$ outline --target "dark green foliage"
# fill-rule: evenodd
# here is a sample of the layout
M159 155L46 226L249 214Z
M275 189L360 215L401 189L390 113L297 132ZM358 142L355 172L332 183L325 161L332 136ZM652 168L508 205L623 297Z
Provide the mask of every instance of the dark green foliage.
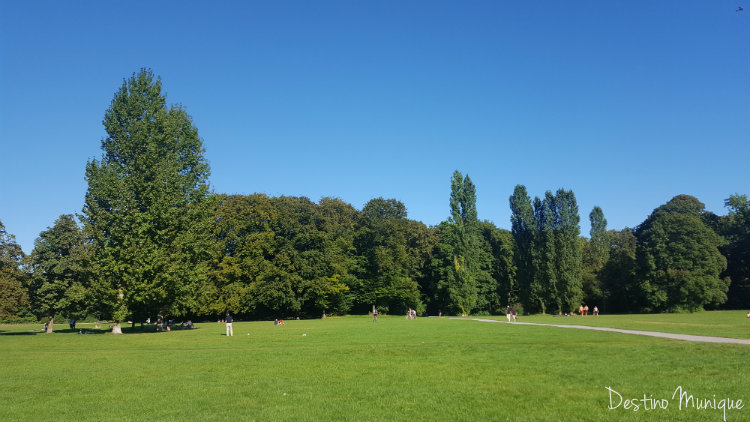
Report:
M21 265L25 256L20 246L15 242L15 236L7 232L5 227L0 220L0 319L13 319L17 317L25 310L29 303L27 289L26 290L27 276L21 269Z
M601 308L606 298L606 291L604 288L601 273L602 269L609 259L610 247L610 234L607 230L607 222L600 207L595 206L589 215L590 224L591 226L589 239L581 238L582 258L582 279L583 301L591 308L596 305Z
M570 312L579 307L583 300L582 284L582 260L579 240L580 230L580 220L576 198L572 191L559 189L553 199L553 204L551 208L554 214L555 256L555 269L557 276L559 301L562 305L556 310L560 312Z
M140 320L157 313L182 314L192 307L192 293L205 274L208 257L206 247L209 204L208 165L203 156L202 142L190 118L180 106L168 107L161 91L161 83L150 71L142 70L125 81L115 96L103 122L107 136L102 142L102 159L88 162L86 170L87 190L83 221L86 236L92 240L98 272L94 285L94 293L101 306L102 316L110 316L119 321L128 316Z
M557 274L555 266L556 256L555 246L554 217L553 211L550 207L554 199L548 190L543 201L537 197L534 200L534 215L536 222L536 230L532 248L532 253L534 265L533 270L534 284L537 288L536 296L539 302L538 308L543 314L548 310L555 312L562 309L562 300L558 286ZM534 309L533 303L524 304L524 309Z
M31 279L31 298L34 311L41 317L53 318L57 315L77 319L85 317L90 309L90 289L91 271L93 267L90 244L85 241L82 231L72 215L66 214L59 217L55 222L54 226L41 233L37 239L29 260L30 269L33 271Z
M324 198L318 206L306 198L288 197L270 198L261 193L248 196L219 196L215 210L214 242L214 255L210 280L204 288L199 310L201 314L221 315L225 311L259 317L319 316L323 313L346 313L351 305L348 283L354 284L349 270L352 265L354 219L357 211L340 200Z
M103 318L144 320L147 316L219 316L228 310L240 316L267 318L368 312L374 304L383 312L402 313L408 308L435 313L501 313L507 305L521 305L525 313L571 312L583 303L611 312L690 310L720 306L745 307L750 299L750 203L745 195L732 195L725 204L731 209L728 217L713 216L696 198L681 194L657 209L636 229L609 233L602 209L595 207L590 214L590 239L581 238L577 201L571 190L549 191L532 202L524 186L518 184L510 197L512 231L508 232L478 218L476 188L469 176L456 171L451 177L450 217L433 228L407 218L406 205L395 199L374 198L359 211L338 198L323 198L317 204L304 197L253 195L212 195L208 182L209 171L199 133L182 107L166 105L159 78L144 69L122 83L102 121L108 136L101 141L103 155L86 163L87 190L83 212L83 233L70 215L60 217L54 227L42 233L28 262L29 277L22 270L23 253L0 222L0 318L11 318L28 311L30 291L35 314L81 316L87 311Z
M436 251L436 260L433 260L433 274L438 277L436 301L443 312L465 314L478 310L488 312L497 305L492 304L493 300L487 296L496 291L497 281L491 276L492 266L491 248L482 236L476 210L476 189L468 174L465 178L460 172L455 171L451 180L451 190L450 203L451 215L446 223L442 223L439 231L440 241Z
M708 306L716 306L726 302L729 280L720 278L720 274L726 269L726 260L717 249L722 245L722 239L702 221L703 205L697 199L682 194L655 210L638 229L636 233L638 239L637 260L640 289L645 299L645 309L650 311L695 310Z
M575 197L572 191L558 190L555 195L547 190L544 199L534 198L533 207L524 186L517 185L510 199L512 228L516 246L515 253L519 291L519 297L525 312L530 313L550 311L556 313L569 312L580 304L583 296L582 287L581 247L579 237L580 231L578 209Z
M485 248L484 255L490 259L488 282L482 284L480 296L486 304L479 308L492 314L504 314L506 305L518 303L518 285L516 277L517 271L514 256L515 247L512 233L506 230L497 228L491 222L483 221L479 223L482 231L483 248Z
M601 269L609 258L610 234L607 230L607 221L604 217L601 207L595 206L589 215L590 223L591 227L590 232L590 248L591 252L588 257L590 261L588 263L597 271Z
M423 306L417 280L421 275L422 265L413 258L416 251L406 248L413 236L418 236L419 227L409 225L405 206L399 201L392 199L374 198L363 207L359 221L355 242L357 253L361 258L358 276L360 283L354 290L355 302L355 309L365 312L375 304L382 312L405 313L408 308L416 309Z
M717 232L723 236L727 242L719 248L727 260L727 268L721 277L729 277L731 281L727 294L728 298L726 307L730 308L747 309L750 302L750 248L750 201L746 195L734 194L725 201L725 206L729 208L729 215L721 218Z
M509 198L511 211L512 234L515 242L514 255L514 260L517 271L517 292L510 291L512 296L517 296L527 312L534 313L542 310L541 287L535 277L535 262L536 262L534 245L538 230L531 201L524 185L517 185L514 189L513 195Z
M637 284L636 271L636 237L631 229L626 228L620 231L609 231L610 242L609 257L599 273L602 283L605 299L604 305L600 307L603 313L616 313L633 312L639 309L643 299Z

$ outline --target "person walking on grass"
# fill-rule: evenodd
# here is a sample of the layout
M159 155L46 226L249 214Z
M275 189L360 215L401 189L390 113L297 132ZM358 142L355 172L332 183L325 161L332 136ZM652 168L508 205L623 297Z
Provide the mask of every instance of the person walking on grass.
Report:
M373 308L373 313L372 311L373 317L373 322L377 322L378 311L376 307L374 305Z
M233 319L229 312L228 313L227 311L225 320L226 324L226 336L233 336L233 329L232 325Z

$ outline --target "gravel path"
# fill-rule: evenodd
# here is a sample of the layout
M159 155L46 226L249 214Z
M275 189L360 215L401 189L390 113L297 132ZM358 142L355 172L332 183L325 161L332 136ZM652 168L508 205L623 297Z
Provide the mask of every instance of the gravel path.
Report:
M750 345L750 339L741 339L721 337L691 335L660 332L622 329L603 327L577 325L557 324L532 323L528 322L518 322L510 323L506 321L474 318L467 318L474 321L521 325L530 325L589 330L615 332L626 334L642 335L647 336L673 339L696 342L721 343L740 344ZM453 319L468 319L466 318L450 318Z

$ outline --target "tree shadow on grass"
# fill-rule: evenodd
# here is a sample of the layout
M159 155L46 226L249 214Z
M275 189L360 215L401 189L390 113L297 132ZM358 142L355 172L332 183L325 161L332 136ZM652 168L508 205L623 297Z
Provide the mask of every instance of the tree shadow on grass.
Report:
M94 329L55 329L52 334L104 334L110 330ZM25 335L41 335L48 334L43 330L36 331L12 331L8 332L4 331L0 331L0 336Z
M138 326L134 327L128 326L122 326L122 334L158 334L171 332L192 331L200 328L196 327L192 329L184 328L177 326L168 331L157 331L157 327L154 325L149 325L142 327ZM98 335L110 333L112 332L112 326L107 324L102 324L100 328L78 328L72 329L68 328L64 329L54 329L52 334L65 334L69 335L94 334ZM38 330L30 331L12 331L0 330L0 336L29 335L48 334L42 329Z

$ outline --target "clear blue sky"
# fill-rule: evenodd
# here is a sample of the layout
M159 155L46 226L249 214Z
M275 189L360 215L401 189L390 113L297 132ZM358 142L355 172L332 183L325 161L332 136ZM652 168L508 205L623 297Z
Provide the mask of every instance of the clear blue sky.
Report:
M306 196L315 201L332 195L360 208L373 197L395 198L405 203L410 217L432 226L447 218L451 176L454 169L470 175L477 187L479 217L509 229L509 199L515 184L525 184L532 198L562 187L574 190L579 204L582 234L589 235L588 213L597 204L614 230L639 225L654 208L683 193L698 197L713 213L727 214L722 201L732 193L748 193L750 185L750 5L746 0L605 2L597 1L266 1L262 2L116 1L35 1L7 0L0 2L0 219L28 254L35 238L61 214L81 212L87 186L83 175L87 160L100 157L104 113L123 80L145 66L161 76L168 103L184 104L202 137L212 172L210 180L215 192L228 193Z

